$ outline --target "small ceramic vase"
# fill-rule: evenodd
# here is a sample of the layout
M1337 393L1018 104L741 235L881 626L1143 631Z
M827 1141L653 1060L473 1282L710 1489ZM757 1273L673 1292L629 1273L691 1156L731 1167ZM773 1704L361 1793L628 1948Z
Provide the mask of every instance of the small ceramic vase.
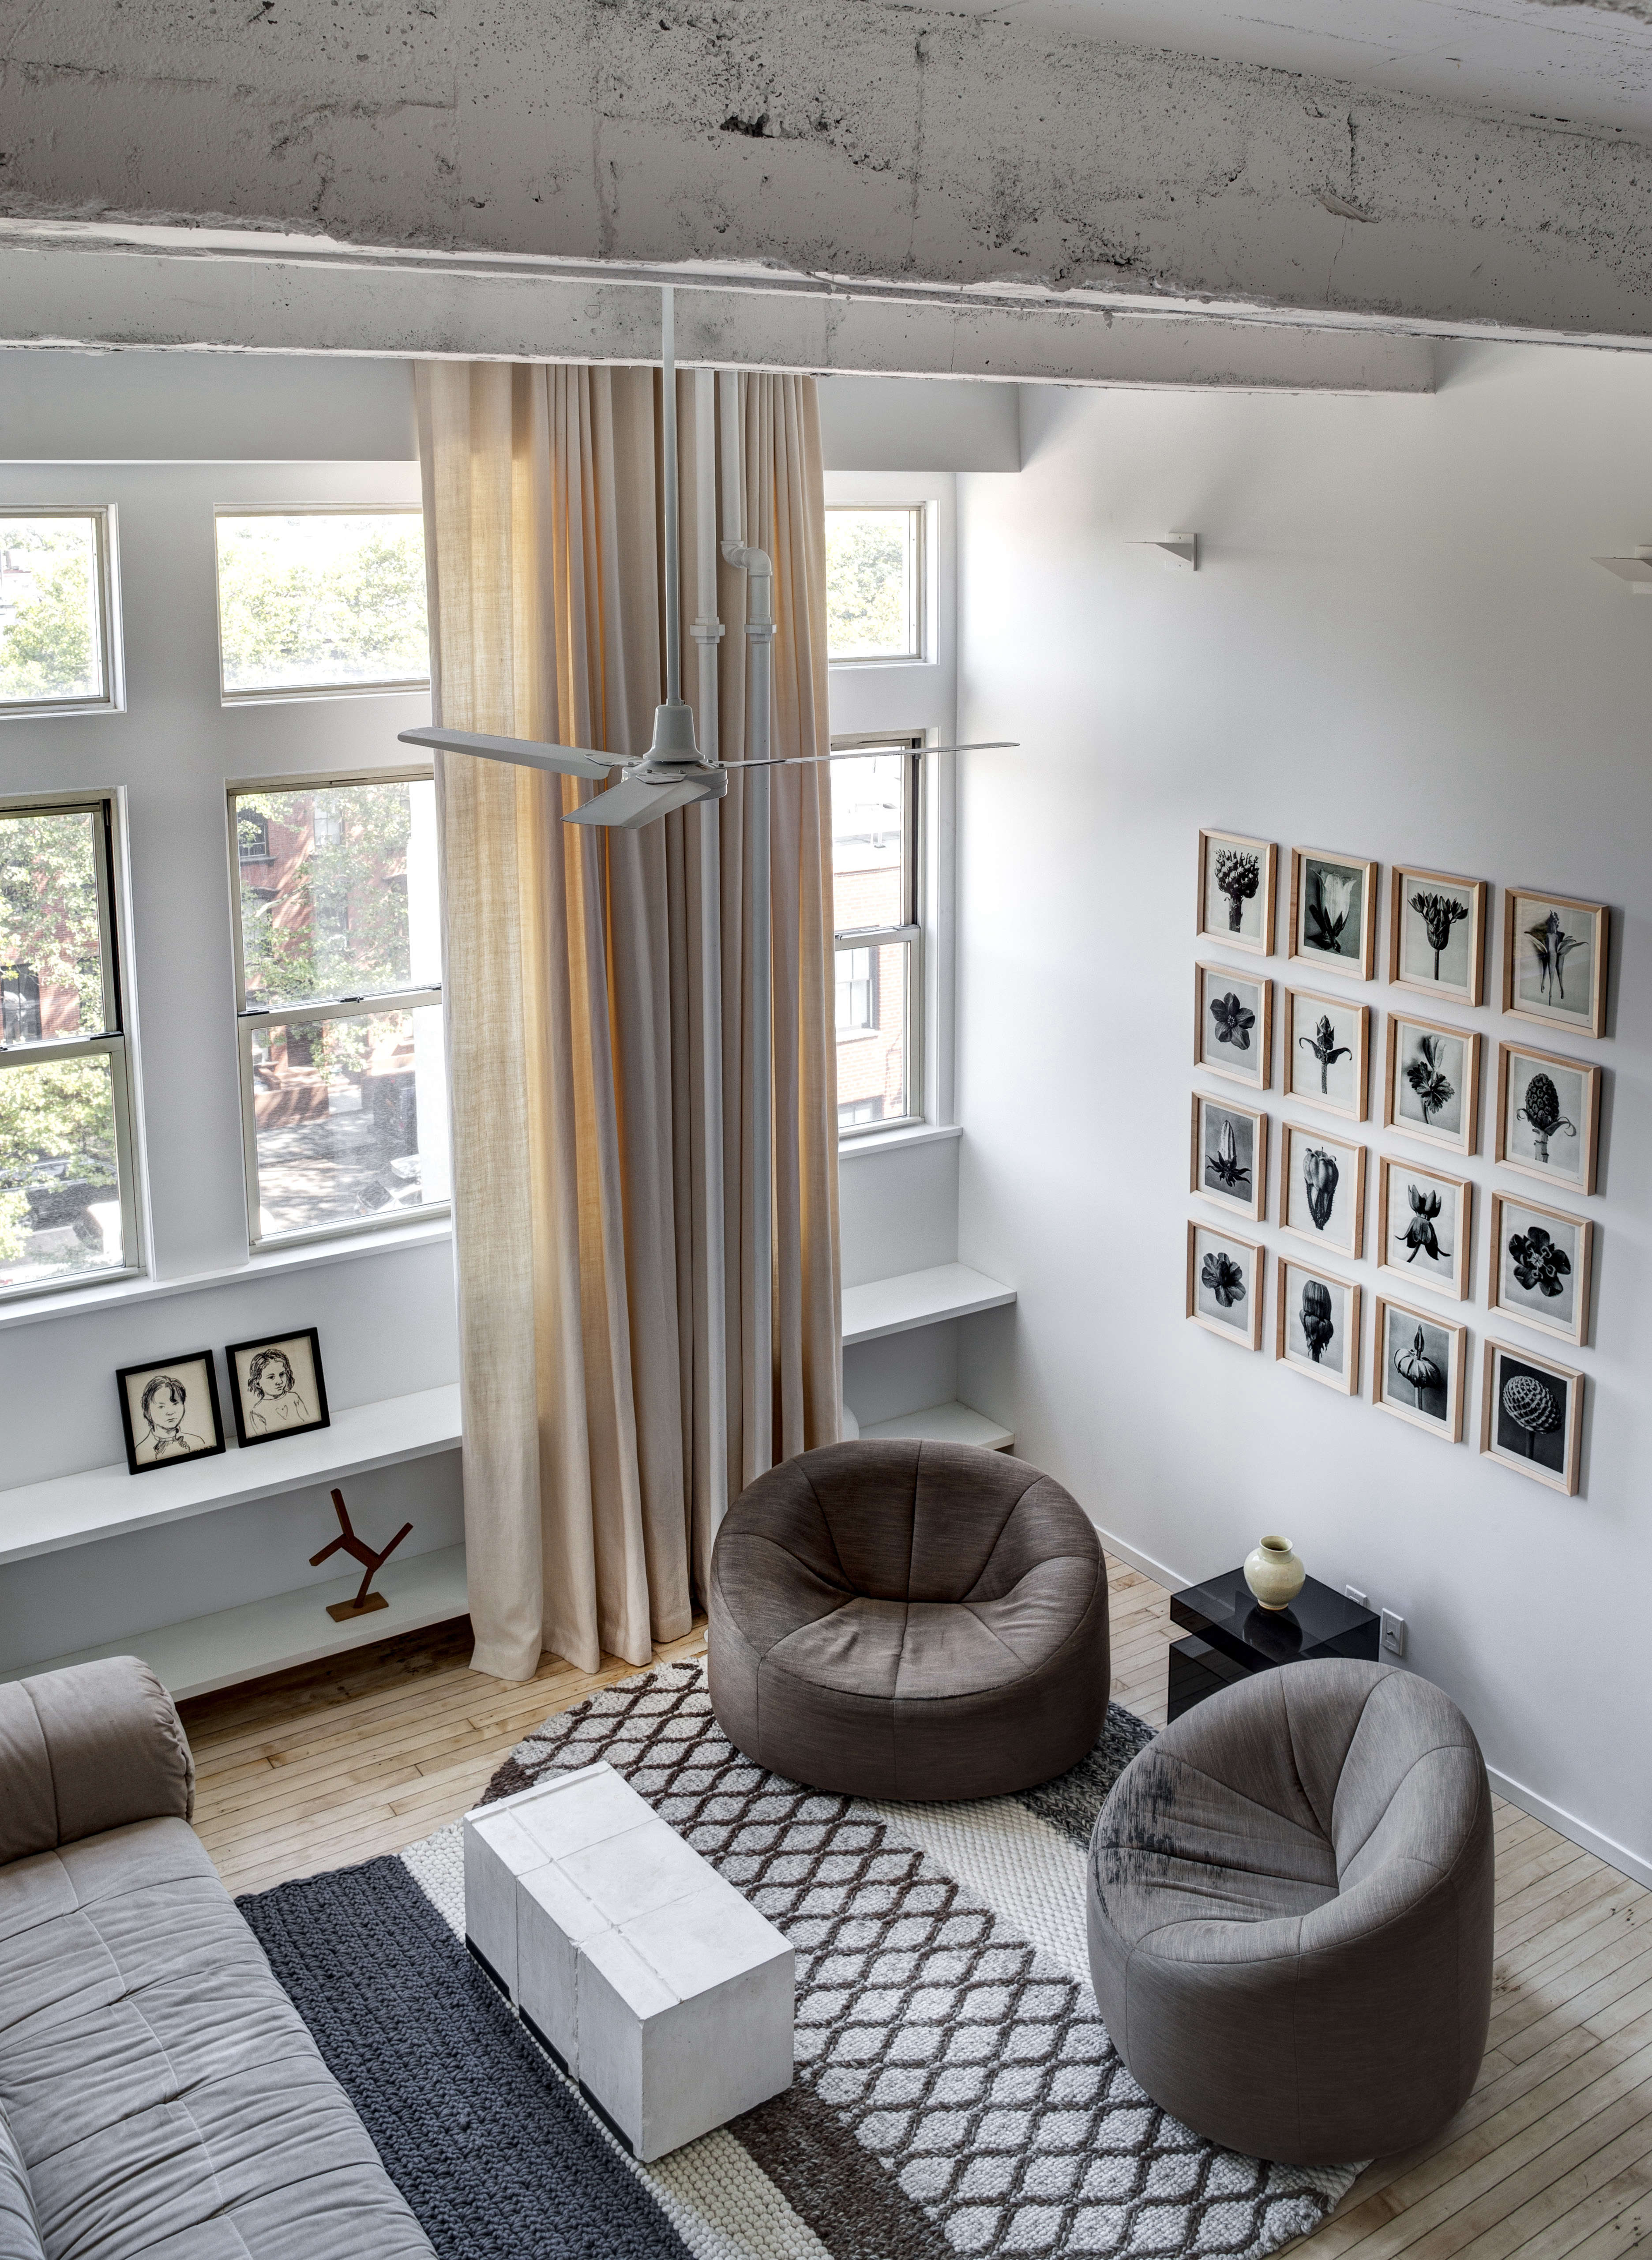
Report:
M1287 1609L1302 1588L1307 1573L1288 1539L1270 1534L1263 1537L1244 1563L1243 1572L1247 1584L1260 1607L1271 1613Z

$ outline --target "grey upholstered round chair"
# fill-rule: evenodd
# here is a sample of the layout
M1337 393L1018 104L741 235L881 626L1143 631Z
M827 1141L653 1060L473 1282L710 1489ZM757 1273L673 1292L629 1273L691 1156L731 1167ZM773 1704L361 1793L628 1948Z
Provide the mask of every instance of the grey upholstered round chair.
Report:
M1090 1957L1099 2009L1119 2053L1153 2099L1197 2133L1241 2153L1300 2164L1353 2162L1406 2149L1436 2135L1470 2093L1484 2048L1491 2003L1493 1868L1491 1799L1484 1761L1469 1723L1440 1690L1411 1674L1362 1662L1325 1660L1285 1665L1222 1691L1168 1727L1120 1775L1097 1821L1089 1867Z
M730 1508L715 1541L709 1608L709 1691L722 1730L754 1761L791 1779L829 1791L901 1799L957 1799L1008 1793L1062 1773L1091 1749L1105 1720L1110 1679L1106 1575L1100 1545L1090 1520L1061 1485L1025 1463L986 1448L907 1441L864 1440L809 1450L758 1477Z

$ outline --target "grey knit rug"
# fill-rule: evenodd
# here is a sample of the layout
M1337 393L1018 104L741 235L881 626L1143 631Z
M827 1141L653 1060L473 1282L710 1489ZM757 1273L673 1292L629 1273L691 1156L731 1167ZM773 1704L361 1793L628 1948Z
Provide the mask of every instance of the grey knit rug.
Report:
M314 1981L329 1957L289 1950L297 1928L335 1933L333 1959L354 1956L365 1991L383 1928L351 1918L347 1896L402 1893L382 1872L398 1865L453 1935L462 1931L462 1885L456 1824L402 1856L243 1901L288 1989L379 2141L388 2165L441 2254L533 2260L543 2255L692 2251L698 2260L966 2260L966 2256L1100 2255L1110 2260L1258 2260L1321 2223L1355 2171L1284 2168L1224 2153L1168 2118L1131 2079L1095 2013L1084 1942L1084 1845L1106 1789L1151 1732L1116 1706L1096 1751L1068 1776L1022 1797L946 1806L879 1805L819 1793L754 1767L719 1734L697 1663L656 1667L557 1716L519 1745L488 1787L490 1799L603 1757L785 1933L797 1951L797 2077L789 2093L647 2169L631 2162L541 2058L521 2058L558 2110L524 2122L519 2079L489 2101L493 2072L462 2085L466 2139L459 2141L401 2055L328 2037L337 1990ZM513 2139L508 2237L461 2229L470 2182L493 2174L495 2145ZM445 1956L423 1999L454 1987L468 2033L478 2019L509 2029L490 2053L527 2045L504 2010ZM444 1946L436 1923L409 1924L391 1913L399 1957ZM563 2138L562 2108L583 2118L589 2153ZM590 2235L577 2217L595 2192L608 2211ZM404 2129L416 2127L417 2187L405 2178ZM639 2210L624 2213L617 2177L629 2178Z

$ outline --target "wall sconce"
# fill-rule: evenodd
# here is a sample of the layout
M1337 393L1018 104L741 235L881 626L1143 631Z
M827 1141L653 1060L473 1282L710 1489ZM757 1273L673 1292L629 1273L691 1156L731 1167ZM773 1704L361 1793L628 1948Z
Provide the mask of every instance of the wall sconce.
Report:
M1143 542L1134 545L1152 547L1160 553L1162 561L1169 569L1195 571L1198 569L1199 536L1194 534L1174 534L1163 539Z
M1633 593L1652 595L1652 546L1640 546L1632 557L1596 557L1593 561L1628 584Z

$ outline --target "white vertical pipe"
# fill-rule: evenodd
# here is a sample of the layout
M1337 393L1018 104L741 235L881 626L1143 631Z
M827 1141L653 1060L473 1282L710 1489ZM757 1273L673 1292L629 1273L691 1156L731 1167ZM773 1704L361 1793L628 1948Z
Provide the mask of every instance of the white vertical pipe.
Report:
M710 1528L714 1533L728 1505L727 1428L727 1353L725 1246L720 842L721 803L699 802L690 819L697 837L698 984L692 999L699 1021L697 1110L704 1206L697 1223L696 1339L697 1400L707 1418L704 1455L697 1448L692 1465L704 1485ZM719 749L719 651L724 628L717 615L718 557L715 375L709 368L695 371L697 615L691 631L698 650L698 736L704 758L716 762Z
M681 700L679 513L677 459L677 419L676 387L674 288L668 285L662 289L662 443L665 532L665 640L666 704L676 704Z

